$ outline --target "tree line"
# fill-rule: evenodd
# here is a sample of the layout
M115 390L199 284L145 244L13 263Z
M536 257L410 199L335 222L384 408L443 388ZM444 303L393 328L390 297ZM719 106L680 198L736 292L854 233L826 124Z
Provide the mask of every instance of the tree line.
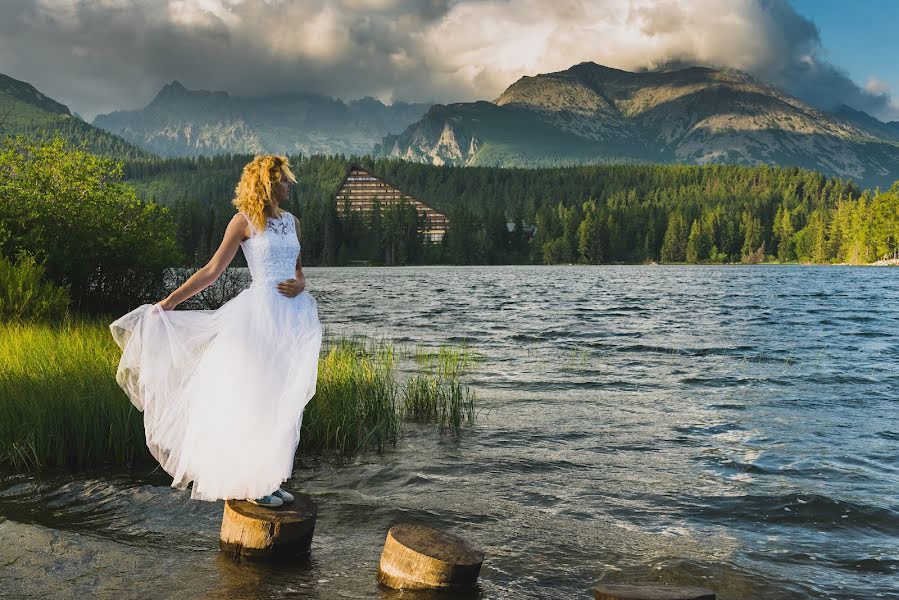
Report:
M300 217L304 265L385 264L450 264L670 262L711 263L776 261L868 263L899 249L899 181L888 190L860 190L855 183L796 168L717 166L594 166L530 169L440 167L363 157L297 156L291 160L299 181L285 207ZM44 299L47 312L71 303L78 311L116 313L142 302L158 301L164 292L166 268L201 266L213 255L235 210L230 201L248 155L169 159L147 158L123 163L73 147L62 138L39 140L8 136L0 148L0 259L0 305L18 315L37 293ZM350 165L356 163L416 198L448 213L451 222L442 243L430 243L421 235L417 212L410 203L376 204L370 214L339 213L335 194ZM42 287L43 278L66 293Z
M764 166L606 165L528 169L488 167L440 167L387 159L317 155L291 157L299 179L286 208L301 218L304 265L383 264L633 263L646 262L726 263L771 261L827 263L832 262L867 263L899 248L899 189L863 191L853 182L802 169ZM142 198L170 207L177 226L177 242L190 264L200 264L212 255L234 210L229 202L243 166L253 158L248 154L210 157L137 160L125 163L124 176ZM451 225L442 243L430 244L418 234L417 215L410 205L379 205L369 216L338 214L335 193L350 164L358 164L408 194L448 214Z

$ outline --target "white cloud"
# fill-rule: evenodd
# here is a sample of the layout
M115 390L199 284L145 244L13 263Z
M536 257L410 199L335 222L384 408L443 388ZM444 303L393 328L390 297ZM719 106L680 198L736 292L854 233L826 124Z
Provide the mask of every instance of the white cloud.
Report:
M669 64L696 64L743 69L821 107L843 102L882 116L890 110L888 91L876 84L862 88L820 57L818 29L783 0L223 0L8 0L0 5L0 72L25 80L89 117L99 112L145 105L162 85L176 78L190 88L225 90L241 96L283 91L312 91L350 99L366 95L415 101L493 99L520 76L562 70L585 60L629 70L654 68Z
M889 87L887 83L872 75L869 78L865 85L865 90L870 93L880 95L889 93Z
M231 5L227 6L219 0L172 0L168 7L169 18L173 24L184 27L205 27L221 23L233 28L239 25L239 17L231 9Z

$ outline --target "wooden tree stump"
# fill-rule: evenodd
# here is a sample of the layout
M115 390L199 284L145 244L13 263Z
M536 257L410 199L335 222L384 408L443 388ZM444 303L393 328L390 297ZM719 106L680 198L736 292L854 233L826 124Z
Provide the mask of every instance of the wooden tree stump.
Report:
M652 584L642 585L608 584L599 584L594 589L595 600L716 600L716 595L712 590L696 587L659 585Z
M271 558L309 553L317 514L317 507L308 495L296 494L294 502L275 508L262 507L244 500L227 500L225 504L220 535L220 549L237 558L245 557L254 558Z
M394 526L388 531L378 570L378 581L392 588L401 589L423 589L460 590L475 586L484 557L483 552L473 547L462 538L427 526L415 524L400 524Z

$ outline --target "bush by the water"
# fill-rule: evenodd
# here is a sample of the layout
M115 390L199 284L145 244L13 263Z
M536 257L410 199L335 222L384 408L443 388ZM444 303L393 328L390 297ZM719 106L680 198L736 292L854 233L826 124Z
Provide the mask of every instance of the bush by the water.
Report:
M107 321L95 318L67 317L58 324L0 322L0 464L21 471L56 466L130 465L154 462L145 444L142 413L135 409L114 379L120 352L109 333ZM416 394L422 404L442 405L442 399L422 397L421 392L407 389L414 377L402 385L395 376L395 352L389 344L343 339L327 344L320 360L316 395L306 407L300 442L302 453L332 451L347 453L370 449L381 451L396 445L402 426L398 397ZM452 385L460 386L459 397L468 395L457 378ZM445 384L438 378L435 389L438 394Z
M62 318L67 312L70 301L68 286L59 287L46 280L44 266L26 251L20 251L15 262L0 256L0 321L11 321L53 320Z
M122 312L138 303L161 300L163 287L163 269L180 263L182 258L175 240L175 228L169 209L141 201L130 186L122 182L122 164L68 146L60 137L47 141L34 141L20 137L5 139L0 150L0 255L11 259L24 249L44 264L48 279L59 285L68 285L75 309Z

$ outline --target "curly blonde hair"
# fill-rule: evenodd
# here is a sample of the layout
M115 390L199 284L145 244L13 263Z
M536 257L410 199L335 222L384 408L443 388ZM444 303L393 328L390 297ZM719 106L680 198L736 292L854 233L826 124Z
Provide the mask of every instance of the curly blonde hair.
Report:
M235 196L232 202L239 212L245 214L256 232L264 229L266 225L265 206L273 207L272 192L272 186L286 177L291 183L296 183L296 177L290 169L287 156L275 155L259 155L244 167L241 178L235 189ZM283 209L277 208L274 216L279 216L283 213Z

